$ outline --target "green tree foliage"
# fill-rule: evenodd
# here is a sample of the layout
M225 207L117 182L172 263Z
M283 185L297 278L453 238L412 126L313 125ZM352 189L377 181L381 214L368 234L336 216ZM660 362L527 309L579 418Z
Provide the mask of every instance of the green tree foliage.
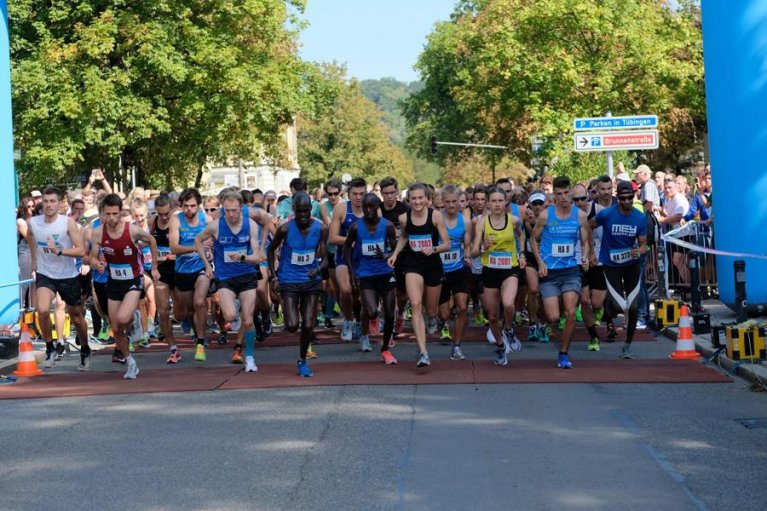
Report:
M346 78L345 69L334 64L322 65L323 75L328 83L327 88L338 91L335 101L314 120L302 117L298 121L299 158L303 174L313 187L323 183L330 177L340 177L345 173L358 177L363 177L371 183L389 175L396 177L400 182L409 183L414 180L412 165L406 158L401 149L390 142L388 128L375 104L363 95L360 85L356 80Z
M459 3L450 20L437 25L417 63L425 87L405 101L404 112L411 130L408 144L423 156L428 150L428 137L434 133L441 140L490 143L509 146L512 159L531 161L531 137L540 136L547 140L542 157L549 163L571 171L598 157L572 155L572 122L575 117L600 115L609 110L615 115L658 113L662 125L661 150L646 154L650 163L675 166L688 147L670 146L664 139L699 144L705 125L701 31L694 3L684 2L677 11L661 0L464 0ZM460 151L440 148L437 158L445 163L460 158Z
M390 77L379 79L369 79L361 81L360 85L365 96L375 103L379 110L384 113L383 118L390 130L390 140L395 144L400 146L404 145L407 135L407 128L404 116L402 114L402 103L413 93L421 88L420 82L405 83Z
M12 0L9 4L15 137L23 156L18 167L27 183L61 179L68 174L82 174L94 164L115 172L121 157L124 165L137 165L144 184L163 185L188 181L206 161L236 154L246 159L256 159L262 151L278 154L282 145L281 131L297 111L310 112L326 96L314 93L318 83L317 69L296 57L296 39L301 22L296 17L303 7L303 0L154 0L150 2L79 0Z

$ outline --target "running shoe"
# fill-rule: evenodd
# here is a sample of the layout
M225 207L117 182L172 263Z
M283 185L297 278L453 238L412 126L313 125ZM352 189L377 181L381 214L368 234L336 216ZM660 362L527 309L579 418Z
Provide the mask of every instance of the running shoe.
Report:
M566 323L566 318L565 316L561 316L558 323L558 329L561 330L559 331L564 330Z
M631 348L631 344L629 343L624 343L623 348L622 346L621 358L624 359L633 359L634 357L634 353L632 349Z
M412 320L412 311L410 307L409 303L408 303L405 308L403 315L404 319L407 320Z
M357 340L361 338L362 334L361 323L357 321L353 321L353 332L352 336L353 340Z
M613 324L608 324L607 331L607 336L608 342L614 342L615 340L618 336L618 334Z
M427 352L424 352L420 354L417 364L417 367L423 367L428 366L430 365L430 361L429 356Z
M56 352L57 351L53 350L47 353L46 352L46 357L44 365L44 368L51 368L55 366L56 364Z
M262 317L262 324L264 336L265 338L271 336L273 332L272 323L272 321L270 315L266 315L266 317Z
M440 340L446 344L453 340L452 339L449 328L447 322L443 327L440 333Z
M450 359L456 361L460 360L464 360L466 358L463 353L462 350L461 346L457 345L455 345L452 347Z
M298 373L301 377L312 377L313 373L306 360L299 360L297 363L297 367Z
M647 329L647 324L645 320L640 320L642 319L638 320L636 326L636 330L643 330Z
M583 321L582 311L581 306L577 306L579 307L576 309L575 317L576 321L581 322Z
M130 340L128 345L129 347L129 352L131 353L135 352L135 346L133 342L131 341Z
M359 342L360 346L360 351L365 352L372 352L372 349L369 337L368 335L362 335Z
M150 338L148 333L143 333L138 343L142 348L148 348L152 345L151 344Z
M242 347L240 346L236 346L233 351L232 355L231 360L233 364L242 364L243 362Z
M514 324L516 326L520 326L524 324L525 320L525 318L522 311L518 311L515 313Z
M492 331L489 327L486 333L486 339L489 344L496 344L496 340Z
M125 364L126 362L126 358L125 356L119 349L115 348L113 352L112 359L112 363L116 363Z
M239 300L235 298L235 312L236 310L235 318L230 324L230 331L234 332L238 332L240 328L241 324L241 320L240 316L241 308Z
M152 326L148 333L149 338L152 339L158 339L158 335L154 326Z
M173 350L170 354L166 361L167 364L174 364L179 363L181 359L181 355L179 351L177 350Z
M330 316L326 316L324 320L324 326L326 329L330 329L334 328L334 325L331 317Z
M203 338L203 346L207 348L208 347L210 346L210 339L209 341L208 337L204 337L206 338Z
M369 333L374 333L379 332L380 324L383 322L379 321L379 318L375 318L375 319L369 321Z
M604 311L603 307L595 311L594 316L595 327L596 326L600 326Z
M397 364L397 360L390 351L391 350L385 350L381 352L381 358L383 362L387 365L390 365Z
M538 325L538 342L542 343L546 343L550 342L550 327L541 325Z
M110 336L105 343L105 345L114 345L116 342L114 337L112 336Z
M513 352L517 352L521 351L522 347L522 345L521 341L517 336L513 330L511 330L511 340L510 345L511 349Z
M478 326L484 326L488 324L488 320L485 318L483 313L481 309L476 311L475 310L474 321L475 325Z
M110 338L109 333L109 324L105 321L102 320L102 326L100 331L98 335L98 339L101 341L105 341Z
M141 315L138 310L134 310L132 318L132 321L128 331L128 335L130 340L135 343L143 336L143 328L141 320Z
M194 359L197 361L206 361L206 356L205 349L204 345L200 344L199 343L196 347Z
M426 328L427 334L434 334L438 331L439 327L439 322L437 317L431 317L433 318L429 318L426 324Z
M307 350L306 358L309 359L314 359L319 357L319 356L313 348L314 347L310 344Z
M281 307L276 310L273 322L275 326L283 326L284 324L284 319Z
M560 353L558 357L557 367L559 368L566 369L570 369L572 368L572 364L570 360L569 359L569 355Z
M253 356L246 356L245 359L245 372L257 372L257 367Z
M392 339L390 339L389 346L389 348L394 348L396 346L396 342L394 338L392 336Z
M55 344L55 354L56 360L61 360L66 350L66 345L62 342L56 341Z
M502 328L501 335L502 333L502 341L506 354L512 352L512 340L513 334L510 329Z
M506 366L508 363L506 348L504 345L496 347L496 356L494 361L495 365Z
M139 369L135 360L131 357L128 362L127 368L126 372L123 377L125 379L136 379L139 373Z
M218 344L220 345L224 345L228 343L227 333L225 332L223 332L220 336L218 340Z
M341 337L343 341L348 342L352 341L352 328L353 326L351 321L344 319L342 328Z
M191 322L186 319L181 322L181 328L184 334L188 335L191 332L192 326Z
M382 319L379 319L378 324L378 333L383 335L385 323Z
M92 357L91 359L92 354L90 352L87 354L83 354L81 351L80 356L80 363L78 367L78 371L90 371L92 368Z
M588 352L589 351L600 351L600 341L598 337L594 337L589 343L587 347Z
M537 342L539 339L538 329L537 325L533 324L532 323L529 327L528 334L528 341L533 342Z

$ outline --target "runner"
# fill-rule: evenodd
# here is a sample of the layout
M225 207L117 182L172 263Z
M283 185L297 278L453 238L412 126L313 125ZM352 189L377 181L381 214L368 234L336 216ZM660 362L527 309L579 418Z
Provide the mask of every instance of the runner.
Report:
M438 305L444 273L442 263L439 254L450 250L450 242L441 213L427 207L427 186L421 183L416 183L407 188L411 211L401 215L399 221L404 227L393 254L388 259L389 265L394 269L398 255L406 249L403 255L406 288L413 316L412 323L420 353L417 366L422 367L430 365L429 357L426 346L426 332L435 333L437 329L437 319ZM424 321L424 308L428 318L428 328Z
M148 245L142 245L141 249L144 262L144 294L145 298L140 302L140 311L141 315L143 332L139 340L139 345L145 348L149 347L151 343L150 339L157 339L157 335L155 331L155 318L157 311L154 283L151 274L152 262L150 248ZM149 234L150 226L148 219L149 210L148 206L144 200L140 198L135 198L131 204L131 213L133 218L133 222Z
M591 303L595 318L595 323L597 327L603 318L607 327L607 337L610 342L617 337L617 333L612 322L610 315L604 311L604 303L607 291L603 268L598 258L600 252L603 228L599 226L593 230L594 254L591 261L596 261L595 265L590 267L587 273L589 283ZM617 203L612 195L613 187L612 181L609 176L603 175L596 179L596 199L591 204L591 208L587 217L590 222L600 211ZM596 346L591 346L591 351L597 351Z
M312 217L312 206L310 197L305 192L299 192L292 200L294 218L279 226L267 252L271 284L275 291L280 293L283 303L286 331L294 333L301 327L299 354L299 359L297 363L298 374L303 377L312 377L313 373L306 360L309 347L314 337L314 326L317 303L322 290L321 272L327 268L326 248L328 231L321 221ZM276 266L276 251L281 248L278 270Z
M562 299L566 319L557 363L558 367L566 369L573 368L567 352L575 327L575 313L581 289L581 277L576 256L575 245L580 242L583 270L588 270L590 251L588 244L589 235L586 214L573 206L571 201L570 180L565 175L555 178L553 184L554 204L541 213L536 223L531 241L531 246L539 268L540 288L544 309L550 322L558 321L560 317L560 309L559 300Z
M333 324L332 320L336 303L338 299L338 292L336 286L336 276L335 272L336 262L336 252L338 247L334 244L328 244L327 248L328 252L328 265L329 277L326 290L327 296L324 312L324 324L325 328L333 328ZM325 226L329 229L332 222L333 214L335 206L340 202L343 185L338 179L330 179L325 183L324 188L327 199L322 205L321 210L321 218Z
M345 341L351 341L353 337L360 337L361 333L360 321L364 320L361 315L359 298L353 289L348 263L344 258L343 251L339 250L336 254L336 286L339 296L339 302L344 319L341 338ZM354 178L348 184L348 188L350 200L339 202L334 208L329 233L329 242L340 247L344 245L348 231L352 224L363 216L362 205L362 199L366 192L366 181L361 178ZM356 316L357 322L353 321Z
M488 324L482 306L482 296L483 292L482 279L482 265L481 256L471 258L471 270L469 274L469 285L474 314L474 324L477 326L484 326ZM486 205L486 187L483 185L476 185L473 189L472 209L471 212L472 223L471 232L475 233L477 229L477 218L484 213Z
M399 222L399 217L410 210L409 206L403 203L400 199L400 193L397 180L393 177L387 177L381 180L380 184L383 201L381 207L382 217L392 223L398 238L401 232L401 226ZM405 278L402 263L404 259L400 258L394 268L394 272L396 283L396 289L395 293L396 303L396 314L395 333L398 334L402 332L404 324L404 313L407 302L407 294L405 288Z
M52 329L50 317L51 305L57 293L66 304L66 310L81 342L80 350L81 360L78 371L90 371L92 364L87 329L82 302L79 274L75 258L83 256L84 252L83 239L78 225L72 218L59 214L63 193L59 188L48 186L42 192L43 214L28 219L27 239L31 257L31 271L35 276L36 293L35 298L41 332L46 345L46 353L45 368L55 367L56 354L52 337ZM59 340L64 340L67 332L57 331Z
M169 234L172 211L170 197L166 194L161 194L155 201L155 210L157 214L152 223L151 232L157 243L157 266L160 277L154 283L156 295L158 313L162 335L169 348L170 353L165 363L172 364L178 363L181 359L181 354L177 347L170 317L170 300L175 288L175 255L171 252Z
M174 318L182 322L182 329L190 328L193 322L196 341L195 360L206 361L205 346L205 331L208 313L207 298L210 287L210 280L204 270L206 265L195 249L195 239L205 228L211 218L199 208L203 198L195 188L187 188L179 195L182 211L171 217L168 235L172 254L176 255L175 266L175 276L176 294L174 302Z
M212 240L216 285L219 295L219 302L225 321L231 324L240 319L240 331L244 331L243 335L245 343L245 372L257 372L254 356L256 333L253 320L256 298L256 282L261 275L257 268L264 258L259 247L257 223L243 215L243 196L240 192L228 191L219 199L224 213L219 219L208 224L195 240L196 249L204 264L207 278L213 281L214 275L213 267L205 257L205 241Z
M613 317L622 312L627 319L625 344L622 348L621 358L629 359L634 357L631 346L637 323L637 302L640 284L640 257L647 252L647 223L645 215L633 207L634 191L629 182L619 182L617 189L618 204L599 212L592 221L594 226L604 227L599 259L604 266L604 273L609 293L608 304Z
M515 313L515 303L521 269L525 265L524 256L520 259L516 240L521 238L521 222L519 218L507 212L506 193L502 190L492 186L488 191L488 210L478 218L472 246L472 256L481 256L483 267L482 273L484 307L487 312L491 331L496 342L496 353L495 364L500 365L507 365L507 351L520 351L521 345L513 332ZM503 315L501 325L501 306Z
M589 278L589 274L593 272L596 267L596 262L597 254L594 250L594 236L592 229L588 229L588 242L590 249L589 269L581 269L582 274L581 277L582 283L579 308L581 312L581 318L588 331L590 340L586 350L591 351L600 351L600 340L596 328L594 311L591 300L591 291ZM592 217L591 213L594 209L593 203L589 202L587 188L582 184L576 184L572 189L572 196L574 205L583 212L587 214L587 221ZM581 253L580 244L576 244L576 260L581 260Z
M450 359L455 360L465 360L461 347L467 322L468 294L468 280L467 275L471 261L469 255L471 244L471 222L469 210L459 211L461 193L459 189L451 184L441 189L441 195L444 207L443 215L446 229L450 238L450 250L441 254L445 277L441 292L439 308L440 318L447 330L447 336L443 338L453 341ZM448 325L451 314L451 297L456 315L454 334L450 336Z
M389 221L378 216L382 200L376 195L368 192L363 199L363 220L355 222L350 228L343 248L345 260L352 262L353 274L361 291L363 306L371 322L379 317L379 299L383 302L384 322L383 343L381 349L381 358L388 365L398 363L390 351L390 343L394 327L394 296L395 280L393 272L385 260L397 242L395 228ZM360 340L360 349L364 352L372 351L369 338L369 325L362 324L363 334Z
M93 229L92 235L91 260L98 261L98 271L110 270L106 288L110 321L117 345L121 352L127 355L127 369L124 379L135 379L139 373L139 369L134 358L129 352L126 332L130 324L143 292L143 276L144 268L139 242L149 245L153 261L157 260L156 242L153 237L141 228L122 219L121 214L123 202L117 194L108 194L102 201L104 224ZM154 279L159 279L159 272L153 266L152 271ZM99 253L103 253L103 257L99 261Z
M528 341L546 343L550 342L549 329L546 323L545 314L540 314L539 306L540 302L538 266L537 261L531 247L531 240L533 231L542 211L546 209L546 196L542 190L535 190L530 196L524 224L525 230L525 255L526 265L525 269L527 293L527 305L529 325Z

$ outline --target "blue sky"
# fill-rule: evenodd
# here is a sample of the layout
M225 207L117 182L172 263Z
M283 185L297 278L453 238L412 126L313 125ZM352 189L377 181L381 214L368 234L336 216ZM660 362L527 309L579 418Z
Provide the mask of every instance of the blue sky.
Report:
M301 34L302 47L300 53L303 59L318 62L336 61L347 65L348 75L360 79L394 77L402 81L413 81L418 79L418 74L412 68L424 46L428 34L432 31L434 23L448 19L455 4L455 0L309 0L303 17L310 25Z

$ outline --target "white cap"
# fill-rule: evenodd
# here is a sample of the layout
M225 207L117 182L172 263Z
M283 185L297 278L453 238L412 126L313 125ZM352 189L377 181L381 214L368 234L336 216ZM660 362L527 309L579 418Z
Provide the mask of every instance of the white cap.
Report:
M619 181L631 181L631 177L625 172L620 172L622 173L617 174L616 179Z
M539 192L535 192L529 196L528 201L529 202L531 203L535 201L546 201L546 198L544 194Z

